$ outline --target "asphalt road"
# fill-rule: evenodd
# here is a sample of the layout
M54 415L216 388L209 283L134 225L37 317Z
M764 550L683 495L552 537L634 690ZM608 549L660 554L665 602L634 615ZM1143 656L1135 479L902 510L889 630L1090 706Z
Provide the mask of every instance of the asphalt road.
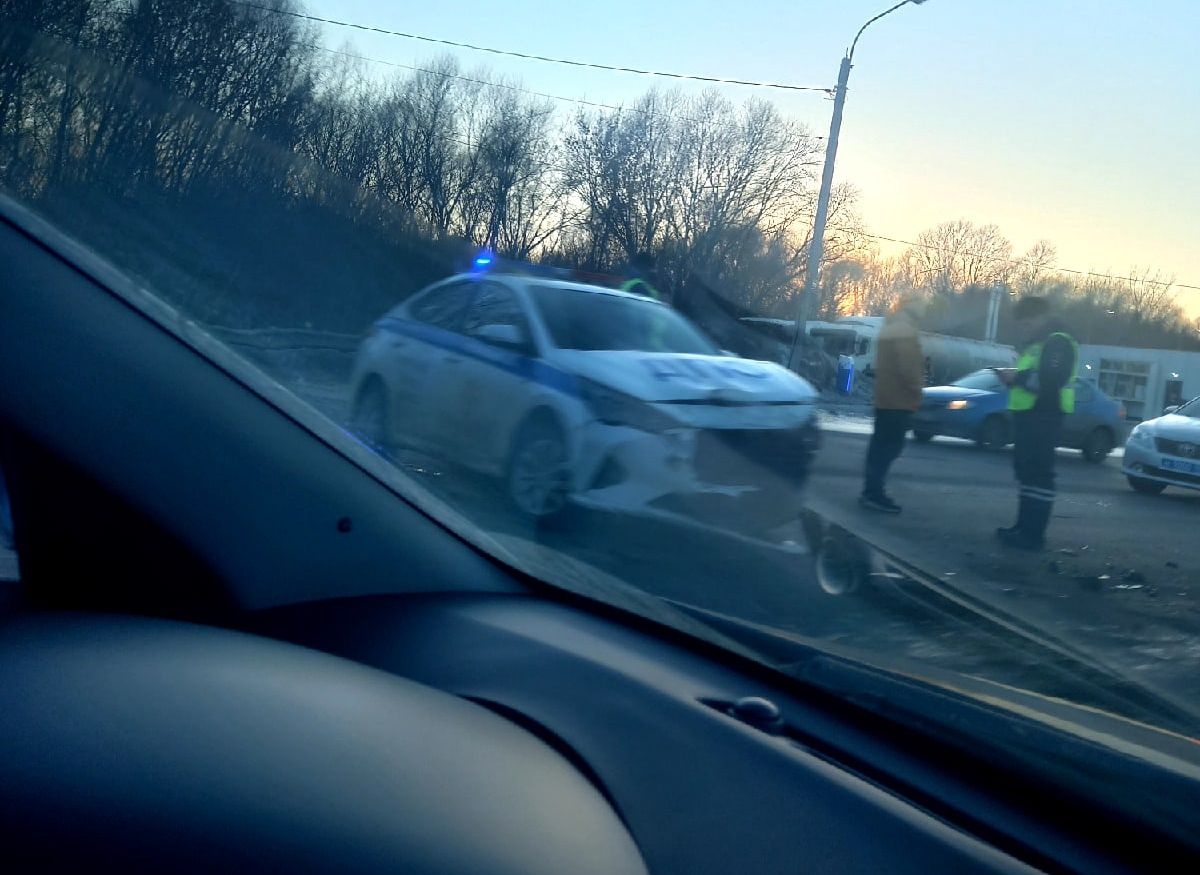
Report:
M1033 555L1003 549L994 539L994 528L1011 523L1017 506L1011 452L988 453L966 442L939 438L928 444L909 443L893 469L888 489L905 510L900 516L874 516L855 505L867 436L830 433L811 485L810 504L885 549L908 560L948 585L1006 614L1026 621L1056 640L1066 642L1133 677L1188 700L1200 701L1200 492L1170 488L1159 497L1135 493L1124 480L1117 457L1092 466L1071 450L1058 451L1058 495L1045 553Z
M905 509L902 515L878 517L855 507L867 435L829 434L811 485L812 497L842 515L852 515L857 524L873 533L903 540L927 563L943 555L938 573L972 571L1005 578L1004 570L1042 568L1050 578L1067 577L1084 587L1096 584L1122 592L1138 592L1171 604L1174 597L1192 600L1189 585L1200 582L1200 552L1195 537L1200 519L1200 491L1170 488L1159 497L1134 493L1120 471L1120 459L1111 457L1100 465L1087 464L1076 451L1059 450L1057 464L1058 496L1048 534L1048 550L1035 563L1024 554L1001 549L993 537L995 527L1010 524L1016 512L1016 486L1013 479L1011 451L986 452L964 441L938 438L926 445L910 441L892 471L888 490Z

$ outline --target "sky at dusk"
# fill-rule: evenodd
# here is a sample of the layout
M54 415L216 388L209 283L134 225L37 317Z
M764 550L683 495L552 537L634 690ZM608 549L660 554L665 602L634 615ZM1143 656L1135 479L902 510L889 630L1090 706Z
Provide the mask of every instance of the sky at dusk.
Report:
M955 218L997 224L1019 251L1044 237L1057 245L1059 267L1120 274L1135 268L1154 268L1182 283L1200 286L1200 167L1200 56L1194 35L1200 30L1200 1L1165 0L1147 3L1068 0L931 0L902 8L872 25L859 42L849 85L835 180L855 184L868 232L908 240L934 224ZM383 0L308 0L303 8L312 14L459 42L604 64L731 78L832 87L845 49L864 22L890 5L886 0L751 0L739 3L618 0L603 2L406 3ZM606 103L629 104L654 86L698 93L714 86L734 102L758 95L823 136L827 131L833 102L823 94L669 80L505 57L322 24L325 45L394 63L416 65L442 53L454 54L466 69L487 68L530 89ZM1200 317L1200 291L1179 292L1188 313ZM903 248L882 243L884 255ZM563 119L576 108L563 101Z

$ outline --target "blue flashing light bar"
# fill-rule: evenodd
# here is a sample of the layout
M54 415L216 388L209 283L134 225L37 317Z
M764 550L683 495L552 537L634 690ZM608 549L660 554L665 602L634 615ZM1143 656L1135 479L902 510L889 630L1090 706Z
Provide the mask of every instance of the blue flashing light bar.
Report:
M571 268L537 264L525 261L512 260L498 256L490 249L485 248L480 251L472 261L471 273L505 273L573 281L614 287L620 283L620 277L575 270Z

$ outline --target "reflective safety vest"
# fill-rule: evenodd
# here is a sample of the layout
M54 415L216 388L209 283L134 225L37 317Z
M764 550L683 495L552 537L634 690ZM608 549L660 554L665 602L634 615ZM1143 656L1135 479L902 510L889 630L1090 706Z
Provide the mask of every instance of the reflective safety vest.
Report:
M1074 361L1070 378L1060 391L1060 407L1063 413L1072 413L1075 408L1075 396L1074 383L1077 376L1079 364L1079 348L1077 342L1069 335L1064 332L1056 332L1053 336L1063 337L1071 343L1074 356ZM1037 400L1037 394L1023 387L1015 385L1009 390L1008 409L1012 411L1027 411L1033 409ZM1036 372L1039 368L1043 344L1040 342L1029 345L1022 352L1016 364L1017 372L1030 371Z
M655 300L660 300L659 292L648 282L640 278L632 278L623 283L620 287L620 290L649 297Z

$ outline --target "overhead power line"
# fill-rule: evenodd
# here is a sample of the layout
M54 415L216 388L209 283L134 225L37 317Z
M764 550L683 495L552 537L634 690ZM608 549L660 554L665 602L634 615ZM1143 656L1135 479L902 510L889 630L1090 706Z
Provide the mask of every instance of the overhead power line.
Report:
M1176 282L1146 279L1140 280L1135 280L1131 277L1121 277L1108 274L1104 274L1067 268L1054 267L1050 269L1061 272L1109 280L1131 282L1140 282L1149 285L1160 285L1189 290L1200 291L1200 285Z
M230 0L233 4L266 12L329 25L354 29L474 51L535 61L593 69L683 80L784 90L820 92L831 95L835 92L835 88L822 86L805 86L659 71L558 58L507 50L392 30L369 25L326 18L288 10L274 8L243 0Z
M634 106L625 106L563 96L524 88L518 86L471 77L435 69L379 59L314 44L304 43L305 47L331 54L367 62L469 82L493 88L512 91L553 100L596 108L608 109L618 112L628 112L671 120L686 121L703 125L706 121L688 116L682 116ZM825 140L824 136L805 134L810 140Z

